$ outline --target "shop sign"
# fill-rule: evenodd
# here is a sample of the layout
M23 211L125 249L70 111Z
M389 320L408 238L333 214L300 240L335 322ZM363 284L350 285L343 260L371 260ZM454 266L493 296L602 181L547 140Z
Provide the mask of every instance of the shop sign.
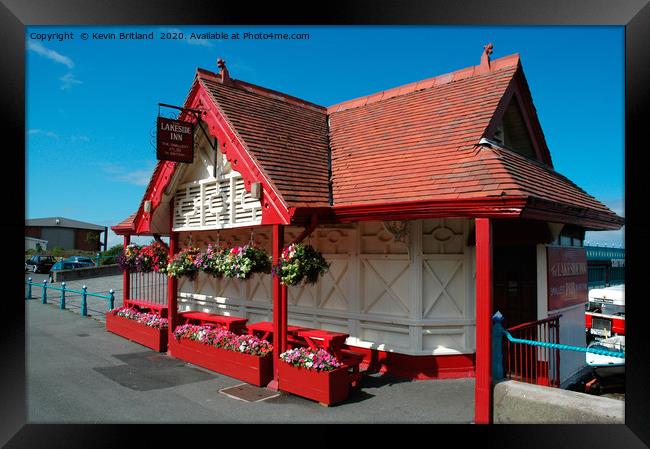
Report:
M162 117L158 117L157 124L157 160L164 160L187 163L193 163L193 150L194 144L193 140L194 132L194 127L193 123L172 119Z
M548 290L548 311L565 308L573 305L586 303L588 300L588 276L586 250L583 248L567 247L547 247L547 268Z

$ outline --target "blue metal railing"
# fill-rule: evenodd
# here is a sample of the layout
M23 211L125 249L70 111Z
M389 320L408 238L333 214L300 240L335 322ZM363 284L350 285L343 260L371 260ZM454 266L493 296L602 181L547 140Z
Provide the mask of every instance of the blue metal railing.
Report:
M493 376L494 380L499 380L505 377L503 370L503 347L502 343L503 336L510 342L534 347L590 353L619 358L625 358L625 351L605 350L601 349L581 347L549 342L543 342L513 337L508 330L504 328L502 324L504 318L498 310L493 316L492 347Z
M32 287L34 286L41 287L42 290L41 299L42 304L46 304L48 300L48 296L47 295L48 289L60 291L61 292L60 301L60 309L66 309L66 293L75 293L81 295L81 315L86 317L88 313L87 300L88 296L104 299L108 301L107 307L107 311L110 311L114 309L114 303L115 299L114 294L114 290L110 288L108 296L96 293L91 293L87 292L87 288L84 284L81 291L66 288L65 282L61 282L61 287L56 287L48 284L47 280L44 280L42 284L34 283L31 277L25 282L27 286L26 300L32 299Z

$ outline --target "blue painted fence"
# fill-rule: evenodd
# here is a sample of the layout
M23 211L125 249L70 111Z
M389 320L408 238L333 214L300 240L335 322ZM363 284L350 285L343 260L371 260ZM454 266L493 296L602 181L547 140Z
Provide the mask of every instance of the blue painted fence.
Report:
M88 296L96 297L107 300L107 311L110 311L114 309L114 303L115 299L114 294L114 290L110 288L108 296L96 293L91 293L87 292L87 288L84 284L81 291L66 288L65 282L61 282L61 287L56 287L48 284L47 280L44 280L42 284L34 283L31 277L25 282L27 286L26 300L32 299L32 287L35 286L42 288L41 297L42 304L46 304L48 300L48 290L60 291L60 309L66 309L66 293L75 293L81 295L81 315L86 317L88 312L87 301Z

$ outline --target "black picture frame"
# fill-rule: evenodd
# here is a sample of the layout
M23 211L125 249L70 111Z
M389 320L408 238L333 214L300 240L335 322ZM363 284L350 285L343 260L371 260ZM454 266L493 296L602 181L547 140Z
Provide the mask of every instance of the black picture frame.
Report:
M0 32L2 47L0 54L3 127L15 144L4 149L15 182L24 186L25 149L25 25L40 25L257 24L372 25L612 25L625 27L625 141L626 289L629 299L626 321L628 329L627 392L624 425L443 426L419 429L431 444L444 444L447 436L456 445L473 438L480 447L627 449L642 448L650 446L650 397L647 386L650 345L644 344L642 304L647 296L641 290L641 276L647 277L646 265L640 260L649 240L648 227L643 225L642 213L645 167L641 158L646 153L650 72L647 47L650 40L650 7L647 0L548 0L450 1L446 0L397 2L385 1L331 2L300 7L269 2L251 4L243 2L173 1L135 1L31 0L3 0L0 6ZM24 306L18 298L18 264L9 260L10 265L4 272L9 275L11 288L4 301L5 325L0 342L2 360L0 391L2 410L0 414L0 443L9 448L98 447L121 447L137 440L137 432L118 425L62 425L26 424L25 381ZM151 444L172 443L177 433L190 446L207 441L224 441L216 434L225 430L207 426L195 426L191 429L161 426L147 426L146 434ZM10 259L15 259L22 244L18 234L24 223L24 200L15 195L7 199L2 228L5 234L15 234L16 238L8 238ZM283 445L283 429L266 429L262 432L243 432L234 430L248 444L263 443L275 434ZM384 432L366 428L360 435L386 435L390 432L384 427ZM406 444L425 444L404 436ZM597 136L593 136L593 144L598 145Z

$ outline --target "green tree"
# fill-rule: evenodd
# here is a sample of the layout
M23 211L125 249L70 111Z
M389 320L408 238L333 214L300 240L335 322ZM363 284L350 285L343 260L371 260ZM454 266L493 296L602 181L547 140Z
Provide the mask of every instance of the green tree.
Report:
M102 258L100 263L101 265L116 264L116 256L123 250L123 245L118 244L111 247L107 250L101 253Z

